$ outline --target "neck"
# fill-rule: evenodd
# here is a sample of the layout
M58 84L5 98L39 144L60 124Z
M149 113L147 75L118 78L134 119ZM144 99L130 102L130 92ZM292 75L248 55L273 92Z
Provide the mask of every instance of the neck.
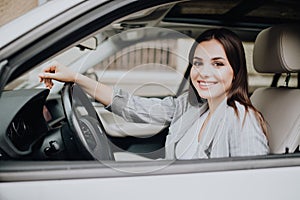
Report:
M227 97L225 95L217 98L206 99L208 100L208 102L209 110L211 114L214 113L214 112L222 101Z

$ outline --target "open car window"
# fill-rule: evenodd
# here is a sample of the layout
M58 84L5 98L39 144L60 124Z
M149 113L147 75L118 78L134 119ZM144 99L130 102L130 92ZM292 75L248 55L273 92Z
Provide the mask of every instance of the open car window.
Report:
M38 81L38 75L44 67L48 65L50 61L56 60L74 70L100 82L129 92L137 96L162 98L169 96L177 97L188 89L189 76L185 75L187 69L189 52L195 37L208 28L203 25L196 25L204 22L188 21L192 18L203 19L211 15L217 16L228 14L238 7L238 1L232 1L224 7L209 8L216 3L208 4L204 2L185 2L177 4L165 4L160 7L155 6L133 13L128 16L115 20L110 24L103 27L87 37L74 42L63 50L57 53L28 72L6 85L5 90L43 89L44 85ZM163 151L165 139L168 129L164 124L160 126L127 122L119 117L107 111L100 103L89 97L101 119L106 130L113 144L118 149L132 153L142 154L149 153L148 158L156 159L164 157ZM245 49L249 82L249 96L257 88L270 86L273 78L273 74L259 74L254 70L252 58L254 41L258 27L245 29L232 27L233 31L240 35ZM62 126L64 117L59 97L64 86L61 82L54 81L55 84L43 109L43 114L50 129ZM297 87L297 74L292 74L289 86ZM282 75L277 84L284 85L285 75ZM189 23L192 28L185 30L181 23ZM249 20L255 15L259 15L259 11L248 14ZM183 20L178 24L174 23L176 16ZM220 27L216 23L212 27ZM223 12L218 12L221 8Z

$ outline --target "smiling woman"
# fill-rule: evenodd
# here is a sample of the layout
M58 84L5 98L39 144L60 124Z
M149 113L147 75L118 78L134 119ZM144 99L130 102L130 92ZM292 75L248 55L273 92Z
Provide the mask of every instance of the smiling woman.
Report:
M249 98L246 62L244 50L242 43L236 34L226 29L213 29L205 32L200 35L193 46L189 56L192 64L190 64L191 72L191 80L193 89L197 91L198 95L208 101L209 113L200 130L198 138L199 139L207 125L208 121L217 109L220 109L223 101L226 101L226 104L233 109L236 116L226 116L227 111L223 109L223 115L226 117L233 118L237 117L235 124L242 123L239 126L243 128L239 132L242 136L244 131L254 133L258 131L260 135L264 135L265 138L259 142L262 146L262 150L266 153L268 152L268 147L266 137L267 134L266 123L262 115L252 104ZM224 130L218 130L223 133L227 126L223 126ZM233 133L234 127L233 130L229 130L229 132ZM258 148L253 146L251 149ZM249 122L248 126L244 124ZM243 126L247 127L245 130ZM242 118L241 113L243 113Z
M226 54L222 45L218 40L212 39L210 40L201 42L197 47L194 54L193 62L193 66L191 72L191 80L197 91L200 96L205 99L208 99L210 106L211 113L227 95L227 93L231 87L233 80L233 70L227 58Z

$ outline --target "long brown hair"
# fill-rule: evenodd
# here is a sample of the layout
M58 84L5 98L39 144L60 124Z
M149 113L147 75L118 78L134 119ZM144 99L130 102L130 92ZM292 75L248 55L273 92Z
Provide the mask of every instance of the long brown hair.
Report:
M214 39L221 43L224 49L229 62L233 70L234 74L232 83L227 95L227 105L233 107L235 112L237 116L239 115L235 101L236 101L244 105L246 112L248 112L249 108L253 110L262 128L263 132L267 135L267 130L266 123L262 115L252 104L248 95L248 80L246 62L244 48L241 41L237 35L233 32L227 29L223 28L216 29L210 29L202 33L195 41L190 51L189 56L189 64L188 69L190 73L192 65L192 61L194 56L195 50L198 44L204 41L208 41ZM190 88L189 99L192 104L201 101L201 99L193 85L190 80Z

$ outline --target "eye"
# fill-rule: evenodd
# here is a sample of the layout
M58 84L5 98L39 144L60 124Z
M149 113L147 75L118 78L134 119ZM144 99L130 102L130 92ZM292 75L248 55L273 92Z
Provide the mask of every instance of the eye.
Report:
M217 67L221 67L224 66L224 63L219 61L215 61L214 63L213 61L213 66Z
M203 65L204 64L200 61L196 60L193 61L193 66L198 67Z

